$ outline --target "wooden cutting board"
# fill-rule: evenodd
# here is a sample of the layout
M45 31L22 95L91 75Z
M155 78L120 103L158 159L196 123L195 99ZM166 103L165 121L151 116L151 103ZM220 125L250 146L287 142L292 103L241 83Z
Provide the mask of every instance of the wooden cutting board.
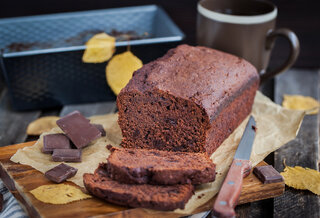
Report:
M51 182L46 179L42 173L29 166L14 163L10 161L10 157L19 149L27 146L31 146L36 142L29 142L27 143L19 144L3 147L0 148L0 177L11 192L18 200L31 217L90 217L94 216L113 217L161 217L166 216L167 218L172 217L179 217L179 215L171 212L160 212L151 213L146 210L137 208L133 209L122 207L107 203L95 198L79 201L63 205L55 205L43 203L34 198L30 191L42 185L51 184ZM240 204L256 201L268 198L272 198L281 195L284 191L285 184L283 182L270 184L262 184L251 172L250 175L244 179L244 183L239 201ZM205 211L210 209L215 199L212 199L211 201L197 209L194 213ZM258 164L261 165L266 165L265 161ZM69 182L68 183L73 185L73 183Z

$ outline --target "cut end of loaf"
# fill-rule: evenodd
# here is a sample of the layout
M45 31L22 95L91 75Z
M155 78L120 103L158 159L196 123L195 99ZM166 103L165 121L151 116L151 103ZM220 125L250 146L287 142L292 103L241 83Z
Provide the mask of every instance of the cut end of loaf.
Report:
M144 148L149 149L153 148L158 150L191 152L205 152L203 145L206 138L206 132L209 127L209 121L203 110L197 105L194 102L170 95L159 90L155 90L151 92L142 93L136 92L131 92L121 93L121 97L118 98L119 118L118 122L122 129L123 139L121 145L126 148Z

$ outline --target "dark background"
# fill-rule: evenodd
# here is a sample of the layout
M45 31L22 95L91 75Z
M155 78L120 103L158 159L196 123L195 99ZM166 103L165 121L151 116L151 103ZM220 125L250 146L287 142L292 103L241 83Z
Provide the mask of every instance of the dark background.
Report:
M43 14L98 9L140 5L151 4L156 4L163 7L174 21L182 30L186 35L186 43L191 44L195 44L196 12L197 0L62 0L1 0L0 7L0 18L22 16ZM285 27L289 28L295 32L300 40L301 48L300 56L294 66L301 68L320 68L320 14L317 0L272 0L278 7L278 14L277 27ZM277 39L275 48L272 55L271 64L273 67L282 63L287 56L289 51L288 43L283 39Z

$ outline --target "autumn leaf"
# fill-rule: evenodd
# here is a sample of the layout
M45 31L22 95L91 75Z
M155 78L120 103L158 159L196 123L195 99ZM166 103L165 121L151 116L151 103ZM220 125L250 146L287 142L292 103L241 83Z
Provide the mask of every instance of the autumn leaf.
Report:
M84 193L78 188L74 186L70 185L62 184L54 184L50 185L43 185L31 191L30 192L34 195L36 199L45 203L56 204L66 204L75 201L91 198L92 196L88 195Z
M94 35L91 39L90 38L86 44L86 49L83 55L82 60L84 63L102 63L110 59L115 51L115 38L106 34L107 33L101 33Z
M306 114L310 115L318 113L320 104L319 103L317 100L311 97L298 95L284 95L283 97L284 99L282 103L282 106L288 109L301 110L307 111L306 112Z
M106 68L106 74L107 82L110 87L117 96L120 92L122 88L124 88L132 77L134 71L135 71L142 67L143 65L142 61L131 52L130 51L126 51L126 52L116 55L110 60Z
M28 125L27 130L27 134L30 135L41 135L42 133L50 131L52 128L57 127L56 121L61 118L57 116L46 116L35 120Z
M298 166L292 167L286 166L283 172L279 173L284 177L285 183L286 185L295 188L295 189L308 190L318 195L320 195L320 172L317 171L309 168L305 168Z

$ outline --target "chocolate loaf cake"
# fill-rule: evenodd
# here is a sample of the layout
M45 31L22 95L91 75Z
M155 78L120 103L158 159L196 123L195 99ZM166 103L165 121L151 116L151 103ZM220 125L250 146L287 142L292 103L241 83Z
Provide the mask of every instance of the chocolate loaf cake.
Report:
M108 202L131 207L138 207L154 209L161 210L173 210L178 208L183 209L185 205L189 199L193 194L194 187L190 184L170 186L160 186L145 184L135 185L137 184L123 184L113 180L107 177L107 172L99 167L94 174L84 174L83 180L86 188L90 193Z
M186 45L181 45L176 48L169 50L165 56L147 64L135 72L132 78L125 88L121 91L117 98L117 104L119 111L119 124L121 128L123 137L122 146L128 148L140 148L189 152L207 152L210 156L218 147L250 113L256 91L259 85L259 76L256 69L245 60L223 52L204 47L194 47Z
M108 158L108 162L100 164L100 167L108 171L109 177L121 183L135 184L151 184L164 185L187 184L189 183L194 184L201 184L211 182L213 182L215 178L215 166L206 153L174 152L156 150L136 149L113 148L111 155Z

